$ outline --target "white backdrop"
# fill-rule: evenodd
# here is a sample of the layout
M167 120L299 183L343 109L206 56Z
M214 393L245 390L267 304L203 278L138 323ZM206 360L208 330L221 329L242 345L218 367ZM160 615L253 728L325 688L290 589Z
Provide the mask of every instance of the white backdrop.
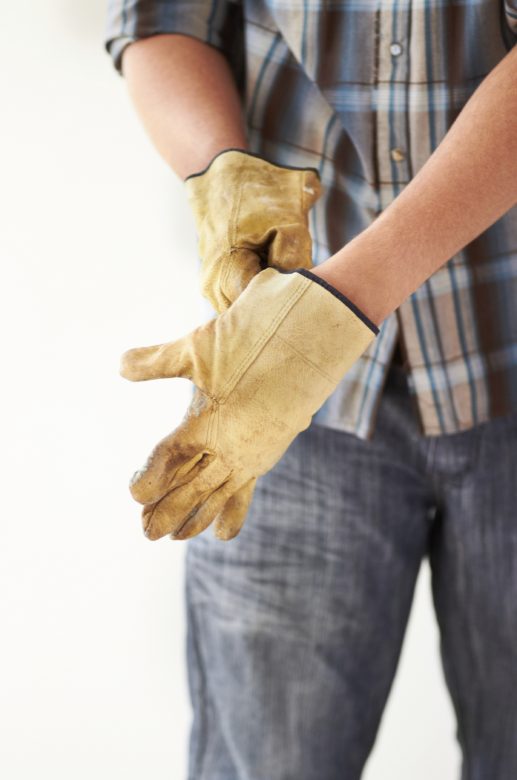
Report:
M0 407L2 440L3 512L0 551L1 636L0 651L0 775L7 780L118 780L185 780L189 718L184 648L183 545L168 539L150 543L141 532L139 510L127 490L128 479L156 442L180 421L190 395L187 380L131 385L118 376L119 353L131 346L156 343L185 334L202 320L194 229L181 182L162 162L141 129L121 80L101 47L105 5L97 0L19 0L3 5L0 38L1 121L0 125L2 389ZM437 630L431 604L427 564L422 569L399 670L364 779L370 780L452 780L458 777L459 755L454 736L455 724L439 661Z

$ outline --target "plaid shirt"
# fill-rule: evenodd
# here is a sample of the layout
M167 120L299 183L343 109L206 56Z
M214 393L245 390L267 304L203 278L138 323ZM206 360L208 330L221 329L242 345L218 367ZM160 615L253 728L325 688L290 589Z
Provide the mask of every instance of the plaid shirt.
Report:
M122 51L131 41L160 33L188 34L222 50L232 66L246 113L249 149L283 164L318 168L325 191L310 213L314 264L321 263L364 229L387 207L427 160L479 84L517 41L517 0L305 0L184 0L110 0L105 44L119 70ZM379 335L313 418L315 423L369 438L374 430L376 412L396 343L399 338L423 435L453 433L517 410L517 205L446 263L382 323Z

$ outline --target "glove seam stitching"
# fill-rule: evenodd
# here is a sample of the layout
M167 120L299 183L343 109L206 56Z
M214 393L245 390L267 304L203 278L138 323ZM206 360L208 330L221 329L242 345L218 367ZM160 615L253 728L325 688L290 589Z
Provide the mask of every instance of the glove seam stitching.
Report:
M216 443L217 439L218 420L219 416L219 405L218 400L214 399L216 405L211 414L208 424L206 442L205 446L209 448L215 448ZM213 430L216 430L215 434L213 434Z
M226 259L224 277L221 281L220 287L222 295L227 302L229 307L232 303L224 291L225 291L228 280L235 265L234 259L236 252L241 247L237 247L233 241L231 241L229 247L226 252Z
M229 222L228 240L228 244L231 248L236 242L235 240L236 236L236 226L241 205L243 190L243 185L242 172L244 169L244 163L241 163L237 173L239 187L232 214L231 214Z
M225 298L228 298L223 291L226 287L232 263L228 261L228 254L231 259L231 248L236 245L237 228L236 228L242 200L243 188L242 172L245 166L242 160L241 164L237 172L239 187L230 217L229 222L227 236L227 243L230 251L226 250L227 260L223 275L220 284L221 291Z
M320 375L331 383L338 381L325 372L293 346L285 339L277 333L274 335L280 340L309 366L313 368L317 371Z
M212 409L209 416L207 423L207 426L205 442L204 447L206 448L210 446L211 435L211 431L213 423L214 413L215 409Z
M272 321L269 326L255 343L251 346L241 364L236 369L228 380L219 396L219 402L224 403L229 395L252 361L270 339L276 329L302 295L306 292L309 286L310 282L306 277L301 277L308 283L297 285L283 306Z

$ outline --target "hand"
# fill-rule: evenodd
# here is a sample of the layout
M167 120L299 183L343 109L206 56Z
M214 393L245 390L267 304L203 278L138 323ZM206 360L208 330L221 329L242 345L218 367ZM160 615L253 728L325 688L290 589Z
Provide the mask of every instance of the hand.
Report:
M312 267L312 243L307 224L308 212L322 192L318 172L312 168L296 168L274 164L258 156L242 150L230 149L218 154L204 171L187 177L185 181L187 194L194 214L199 240L199 252L201 259L201 291L219 314L229 307L265 264L286 270Z
M174 342L130 350L122 356L121 375L135 381L173 377L191 378L197 388L180 426L156 446L143 470L134 475L131 486L132 496L143 505L143 525L147 537L154 540L169 534L178 540L198 535L214 520L214 534L223 541L233 538L242 527L258 476L265 474L278 461L298 433L309 426L311 419L350 367L374 339L379 329L338 292L304 268L286 274L269 267L255 276L231 308Z

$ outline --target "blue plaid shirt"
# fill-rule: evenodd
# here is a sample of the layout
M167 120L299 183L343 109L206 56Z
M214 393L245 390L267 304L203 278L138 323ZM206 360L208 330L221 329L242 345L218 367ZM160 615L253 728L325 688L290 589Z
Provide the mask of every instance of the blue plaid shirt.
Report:
M105 45L119 71L123 49L135 40L162 33L180 33L193 36L221 50L231 64L246 113L249 149L280 163L318 168L325 191L310 213L314 264L321 263L364 229L391 203L427 160L479 84L517 41L517 0L344 0L335 2L290 0L186 0L109 0ZM397 339L403 351L410 386L424 435L453 433L517 410L517 205L441 267L382 324L379 335L314 417L314 422L369 438L374 430L376 412Z

